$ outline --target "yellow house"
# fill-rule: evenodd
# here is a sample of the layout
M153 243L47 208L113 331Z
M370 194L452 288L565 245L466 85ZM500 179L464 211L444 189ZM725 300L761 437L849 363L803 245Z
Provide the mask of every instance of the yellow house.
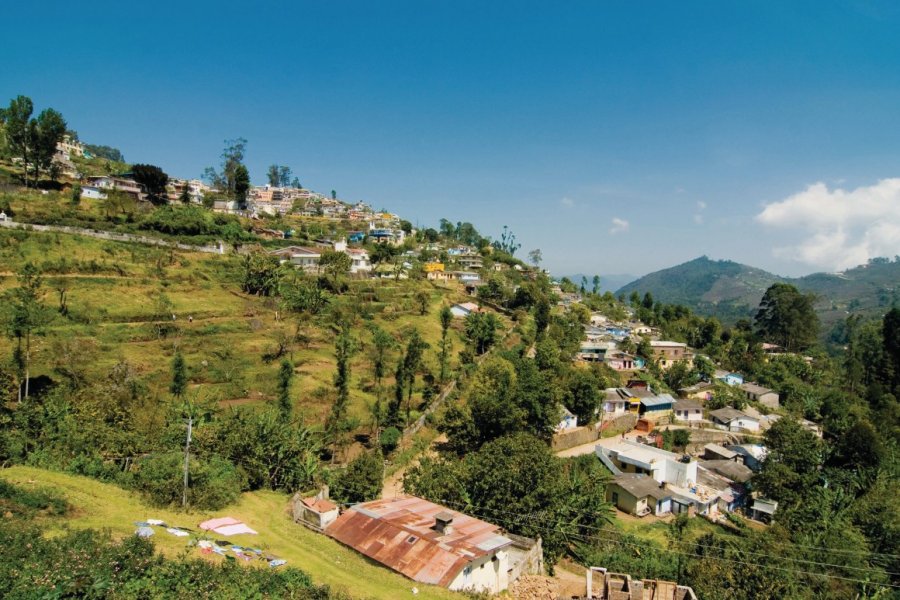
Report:
M444 264L439 262L429 262L424 264L424 270L426 273L439 272L443 272L445 269Z

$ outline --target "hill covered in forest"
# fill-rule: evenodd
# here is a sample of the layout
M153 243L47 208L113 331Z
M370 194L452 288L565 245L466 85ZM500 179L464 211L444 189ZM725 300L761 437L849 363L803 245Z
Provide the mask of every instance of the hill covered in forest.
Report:
M685 305L703 315L715 315L725 321L751 317L768 287L779 281L793 284L802 291L815 294L818 299L816 307L826 327L850 313L858 313L875 316L898 300L898 282L900 278L900 262L883 259L875 259L869 263L840 273L816 273L798 278L785 278L754 267L727 260L713 260L703 256L688 262L651 273L620 288L616 293L628 296L635 292L642 295L648 292L658 301Z

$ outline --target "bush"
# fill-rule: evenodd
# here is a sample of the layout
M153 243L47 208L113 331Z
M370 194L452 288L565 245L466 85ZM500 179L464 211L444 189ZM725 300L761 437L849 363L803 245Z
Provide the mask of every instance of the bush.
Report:
M192 456L189 465L189 484L187 498L189 506L204 509L219 509L236 500L241 490L241 478L232 464L216 455L204 461ZM171 452L151 456L141 461L134 476L134 487L145 495L152 504L159 506L171 506L180 504L182 500L184 455L179 452Z
M390 427L381 432L380 442L383 452L388 454L394 451L398 445L402 436L402 434L398 428L394 427Z
M159 208L150 213L140 224L141 229L148 229L172 235L210 235L219 233L220 229L209 212L197 206L192 205L184 206L167 205Z
M109 534L90 530L83 530L48 539L34 525L0 521L0 544L4 549L4 560L0 562L0 587L7 598L181 598L195 597L235 599L242 598L291 598L307 600L326 600L346 597L329 590L327 586L315 586L306 572L290 567L274 569L242 568L226 562L218 564L198 559L170 560L156 553L152 542L133 536L119 542L111 540Z
M42 489L27 490L0 479L0 512L5 513L9 512L14 515L31 516L38 511L43 511L48 514L55 515L63 515L68 511L69 505L62 495L52 490Z

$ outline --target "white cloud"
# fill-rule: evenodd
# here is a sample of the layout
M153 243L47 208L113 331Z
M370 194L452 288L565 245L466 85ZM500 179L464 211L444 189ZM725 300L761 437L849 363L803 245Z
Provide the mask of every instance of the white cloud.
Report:
M708 205L703 201L697 201L696 204L697 212L693 215L693 219L694 223L698 225L703 224L704 220L704 217L702 213Z
M820 182L809 186L805 190L780 201L767 204L755 218L760 223L766 226L788 230L798 239L797 243L772 249L775 256L799 261L824 269L841 270L865 263L871 258L881 256L892 256L900 253L900 178L883 179L874 185L848 190L837 188L829 189L827 185Z
M575 206L575 201L572 199L568 197L564 197L560 200L560 204L564 206L564 207L571 208Z
M630 225L628 221L617 217L615 217L611 220L612 226L609 230L609 233L613 235L620 233L627 232Z

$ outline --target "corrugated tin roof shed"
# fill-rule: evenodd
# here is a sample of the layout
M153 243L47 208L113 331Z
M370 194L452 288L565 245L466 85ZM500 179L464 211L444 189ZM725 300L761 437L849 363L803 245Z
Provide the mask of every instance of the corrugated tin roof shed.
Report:
M670 409L675 401L669 394L661 394L657 396L641 398L640 403L646 408L650 409L650 408L659 410Z
M384 499L355 505L345 512L325 530L327 535L415 581L448 587L467 564L480 557L491 554L499 549L512 544L512 540L502 535L499 527L417 497L401 496L393 499ZM437 516L445 520L452 514L452 526L442 533L435 528Z

